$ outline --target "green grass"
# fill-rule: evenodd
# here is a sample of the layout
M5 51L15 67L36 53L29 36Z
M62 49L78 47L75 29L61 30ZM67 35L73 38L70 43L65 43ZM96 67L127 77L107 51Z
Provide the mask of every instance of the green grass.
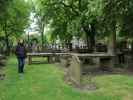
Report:
M6 78L2 81L1 79L0 84L0 100L133 100L133 94L132 96L133 90L133 78L132 76L122 75L105 75L97 76L92 80L95 82L99 89L95 91L91 91L85 92L79 91L66 84L63 80L64 73L56 65L48 64L30 65L32 66L26 65L25 68L25 74L21 77L17 72L17 66L16 59L12 57L8 60L7 65L5 68Z

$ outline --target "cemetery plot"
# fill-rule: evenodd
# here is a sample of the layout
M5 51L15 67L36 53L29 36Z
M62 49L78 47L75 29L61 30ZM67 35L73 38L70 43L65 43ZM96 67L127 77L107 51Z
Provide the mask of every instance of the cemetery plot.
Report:
M29 64L32 64L36 62L32 60L34 57L46 57L48 59L48 63L50 63L58 61L62 64L61 65L68 68L67 75L68 75L67 77L73 82L78 85L80 85L83 73L88 72L89 72L89 66L93 67L96 66L100 69L103 70L108 70L108 71L112 69L114 65L114 60L113 62L114 55L109 54L105 53L98 53L88 54L84 53L86 54L72 53L28 53ZM85 66L86 60L90 62L87 62L88 67L86 70Z
M114 65L113 60L114 55L108 54L70 54L72 55L71 59L69 63L68 72L68 76L72 82L73 82L77 85L80 85L83 73L84 63L83 64L84 60L85 59L95 59L97 60L95 64L97 66L100 68L107 69L107 70L111 69ZM93 66L92 64L89 65Z

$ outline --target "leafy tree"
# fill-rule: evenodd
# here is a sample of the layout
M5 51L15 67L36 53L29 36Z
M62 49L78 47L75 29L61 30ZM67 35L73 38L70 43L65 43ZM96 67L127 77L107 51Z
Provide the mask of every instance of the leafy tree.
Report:
M10 36L15 36L17 38L21 35L28 23L29 11L30 13L29 5L25 2L22 0L9 0L11 1L6 0L8 1L8 6L6 5L7 3L5 5L7 6L6 10L3 15L3 17L0 24L1 26L2 31L1 31L4 35L6 43L7 50L7 54L8 54L10 49L9 40ZM3 10L5 8L4 6Z
M131 9L133 6L133 1L129 0L103 0L103 18L104 24L107 26L103 26L106 28L106 32L110 33L111 38L109 38L113 40L112 41L111 46L109 50L111 50L111 52L115 53L116 51L116 37L117 31L120 35L122 33L124 35L124 33L126 33L125 35L128 35L129 37L129 33L130 35L132 30L131 29L132 25L133 24L129 23L132 19L133 10Z
M100 15L101 6L97 5L102 2L101 1L101 0L88 1L86 0L44 0L40 1L36 0L36 4L38 4L38 9L41 9L43 13L43 16L47 17L50 20L46 23L50 23L53 30L53 37L55 37L55 39L58 35L62 40L66 39L69 41L71 40L72 36L76 36L81 37L85 32L87 42L89 47L92 48L95 44L95 39L96 29L95 25L97 22L98 18ZM100 9L98 10L95 9ZM90 46L89 44L90 42Z
M93 49L95 46L95 39L96 35L105 37L103 36L108 36L109 41L109 52L115 54L117 45L116 47L117 36L121 35L125 37L126 36L132 36L132 21L133 9L132 11L133 5L133 1L131 0L40 0L35 0L36 7L36 11L41 13L39 16L48 20L41 20L41 23L50 24L51 30L53 31L52 34L52 39L56 39L58 35L62 40L70 41L72 37L72 36L76 36L80 37L85 36L89 48Z

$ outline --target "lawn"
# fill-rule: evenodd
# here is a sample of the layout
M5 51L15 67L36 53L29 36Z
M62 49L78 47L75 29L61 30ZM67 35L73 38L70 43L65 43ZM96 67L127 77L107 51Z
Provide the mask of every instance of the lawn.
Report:
M73 88L73 87L66 84L63 79L64 74L62 70L56 65L52 64L39 64L28 66L30 65L26 65L25 72L25 74L21 76L17 72L17 67L16 60L14 57L10 57L8 61L5 70L6 75L5 80L0 80L0 100L133 100L133 94L132 96L133 90L133 76L123 75L104 75L96 76L93 80L99 88L95 91L78 91L78 90Z

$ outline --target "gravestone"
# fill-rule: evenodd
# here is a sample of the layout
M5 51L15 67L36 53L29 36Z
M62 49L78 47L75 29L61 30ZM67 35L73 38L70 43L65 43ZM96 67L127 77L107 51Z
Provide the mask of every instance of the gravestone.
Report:
M94 64L100 68L104 69L105 70L112 69L114 63L113 62L113 58L114 56L109 54L103 53L105 54L71 54L72 58L71 56L70 64L68 68L68 75L70 76L68 76L72 82L73 82L77 85L80 85L83 73L82 70L83 72L84 65L83 61L84 61L83 59L94 59ZM81 59L82 58L82 61Z

